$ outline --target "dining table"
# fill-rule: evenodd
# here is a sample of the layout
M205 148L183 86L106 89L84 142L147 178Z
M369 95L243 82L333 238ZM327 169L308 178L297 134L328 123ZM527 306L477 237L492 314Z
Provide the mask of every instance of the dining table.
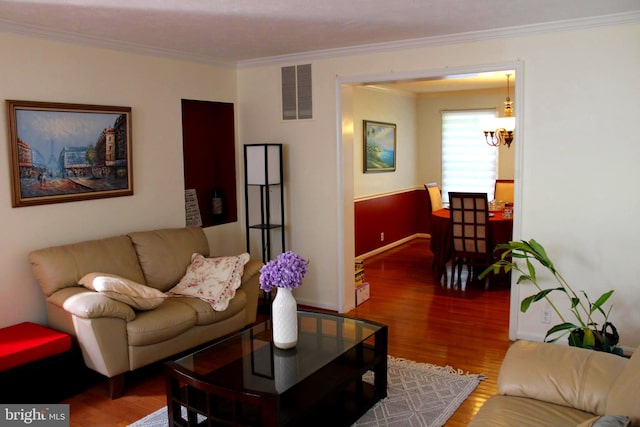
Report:
M451 259L453 254L452 245L452 236L450 212L449 208L442 208L432 212L431 217L431 248L434 258L432 267L436 280L440 281L447 268L447 264ZM489 212L489 228L490 236L493 247L502 243L507 243L512 240L513 223L513 219L512 215L505 217L503 210L498 210Z

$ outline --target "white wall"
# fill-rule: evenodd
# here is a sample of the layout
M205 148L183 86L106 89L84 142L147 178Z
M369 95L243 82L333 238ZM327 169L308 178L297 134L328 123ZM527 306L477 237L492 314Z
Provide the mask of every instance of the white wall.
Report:
M170 226L185 226L182 152L181 98L236 102L236 75L235 70L67 44L0 33L0 55L3 59L0 83L0 99L6 99L125 106L132 106L132 147L134 196L16 208L11 208L11 185L9 168L8 131L5 112L0 121L0 134L4 138L5 149L0 150L0 163L3 172L0 176L0 263L0 327L24 321L47 323L43 296L32 274L26 255L34 249L134 231ZM245 248L238 223L207 229L214 253L238 253Z
M280 69L277 65L272 67L245 69L238 72L238 100L240 123L238 131L240 145L265 142L282 143L284 159L285 215L286 249L295 251L311 262L303 285L295 291L299 302L325 308L336 308L339 299L337 281L339 257L337 253L336 236L339 227L337 213L338 179L336 157L336 140L335 91L334 80L314 79L313 93L314 99L314 120L292 121L281 121ZM322 67L314 65L314 76L326 74ZM245 82L240 85L241 78Z
M283 123L279 118L279 67L286 64L268 64L240 70L238 75L241 143L270 139L291 145L288 169L291 246L311 260L310 276L296 293L300 302L349 310L353 303L340 306L342 295L349 296L349 283L341 283L350 276L340 266L350 269L352 259L353 219L345 205L354 195L353 187L342 183L353 175L353 161L343 151L352 141L342 141L338 82L368 81L371 76L417 74L521 61L523 73L518 75L520 104L516 105L516 113L521 117L513 149L520 150L521 167L515 174L522 186L516 214L515 237L534 238L544 244L560 270L570 282L592 294L615 288L612 319L619 328L624 346L634 347L640 344L640 296L634 259L640 248L637 237L640 232L640 198L636 197L640 171L636 164L640 158L640 143L635 122L640 115L640 80L640 23L585 29L375 53L313 60L314 120L295 123ZM517 314L517 336L541 339L548 327L540 322L540 309L535 308L525 315ZM515 299L520 300L519 291L528 292L528 288L516 287Z
M416 138L418 125L416 118L416 97L411 94L403 94L362 87L354 87L353 108L355 117L354 128L354 197L357 198L409 189L413 189L416 185L417 173L417 149ZM363 120L376 121L396 124L396 170L392 172L368 173L363 173Z

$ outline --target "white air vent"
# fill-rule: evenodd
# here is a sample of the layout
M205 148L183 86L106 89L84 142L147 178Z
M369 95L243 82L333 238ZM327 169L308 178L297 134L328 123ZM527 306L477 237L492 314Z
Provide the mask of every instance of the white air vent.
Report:
M282 116L283 120L312 119L312 81L311 64L306 64L302 65L281 67L282 83Z

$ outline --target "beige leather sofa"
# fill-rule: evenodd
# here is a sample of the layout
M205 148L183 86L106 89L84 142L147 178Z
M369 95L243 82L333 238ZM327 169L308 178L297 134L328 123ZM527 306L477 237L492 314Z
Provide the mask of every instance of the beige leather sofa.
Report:
M629 426L640 427L640 355L637 350L630 359L610 354L556 344L522 341L516 341L509 349L501 366L498 381L498 395L492 397L485 402L470 424L474 427L489 426L493 427L508 426L548 426L552 427L573 426L625 425L621 417L629 417Z
M36 250L28 255L34 274L45 295L49 326L76 337L82 352L86 366L109 378L109 392L113 399L123 393L125 373L166 358L240 329L256 321L259 292L259 269L263 264L252 259L245 265L241 285L225 311L214 311L208 302L193 297L169 297L156 308L146 311L139 311L124 303L78 285L79 280L86 274L96 272L113 274L165 292L175 286L185 274L194 252L209 256L209 243L201 227L187 227L137 232L101 239Z

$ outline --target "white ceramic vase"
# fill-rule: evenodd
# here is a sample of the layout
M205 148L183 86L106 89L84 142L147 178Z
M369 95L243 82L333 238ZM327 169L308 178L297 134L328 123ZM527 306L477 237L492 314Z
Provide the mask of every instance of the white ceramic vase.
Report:
M282 349L287 349L295 347L297 343L298 335L297 304L291 289L285 288L277 288L277 292L272 304L272 320L273 342L276 347Z

